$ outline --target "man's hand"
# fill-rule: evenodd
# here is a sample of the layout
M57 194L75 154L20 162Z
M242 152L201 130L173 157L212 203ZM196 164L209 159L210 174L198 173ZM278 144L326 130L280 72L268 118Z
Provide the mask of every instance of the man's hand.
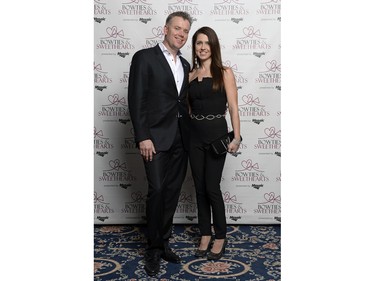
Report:
M152 161L153 155L153 154L157 154L156 153L153 143L150 139L146 139L148 140L141 141L139 144L140 152L143 158L146 162L148 161Z

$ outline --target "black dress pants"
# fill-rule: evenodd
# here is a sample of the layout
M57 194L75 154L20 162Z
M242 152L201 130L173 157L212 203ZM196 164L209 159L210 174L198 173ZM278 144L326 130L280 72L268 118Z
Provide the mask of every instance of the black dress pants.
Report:
M224 239L226 236L226 221L224 200L220 189L220 185L226 154L221 155L219 156L214 154L211 150L207 149L207 145L192 144L190 148L189 155L190 164L196 192L198 215L198 225L201 235L212 235L211 226L211 209L212 211L212 220L216 239Z
M168 244L168 241L172 233L173 216L177 207L179 197L182 185L186 175L188 159L187 151L184 150L180 133L177 129L177 133L172 147L167 151L162 151L158 152L153 156L153 160L148 162L144 162L146 174L148 181L148 192L146 202L147 231L148 245L147 250L161 249Z

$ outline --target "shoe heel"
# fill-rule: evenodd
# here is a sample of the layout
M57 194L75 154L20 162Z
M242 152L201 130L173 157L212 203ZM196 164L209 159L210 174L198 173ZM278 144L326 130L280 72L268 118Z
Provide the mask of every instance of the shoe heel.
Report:
M196 251L194 255L195 257L199 257L200 258L206 256L210 249L211 249L211 245L213 241L213 238L212 235L208 244L207 249L203 250L199 250L199 247Z
M218 260L224 255L226 246L227 244L227 240L225 240L222 247L221 251L218 253L213 253L211 250L207 255L207 259L210 260Z

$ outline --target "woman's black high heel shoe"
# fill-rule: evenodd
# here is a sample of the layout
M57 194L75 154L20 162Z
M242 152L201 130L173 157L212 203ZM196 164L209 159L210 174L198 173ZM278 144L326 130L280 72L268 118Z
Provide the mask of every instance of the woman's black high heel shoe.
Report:
M223 256L225 252L225 248L227 243L227 241L225 238L221 251L218 253L214 253L211 251L207 253L207 259L210 260L218 260Z
M194 255L196 257L202 257L206 256L211 247L211 246L213 239L212 237L211 237L207 247L207 249L203 250L201 250L197 249Z

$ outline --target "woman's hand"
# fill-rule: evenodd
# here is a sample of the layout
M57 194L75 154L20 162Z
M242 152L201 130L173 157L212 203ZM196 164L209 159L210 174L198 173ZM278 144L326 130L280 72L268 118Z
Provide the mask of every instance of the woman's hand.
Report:
M228 148L228 152L231 153L238 153L236 152L240 149L239 148L241 141L236 139L234 139L230 142L232 143L229 143Z

